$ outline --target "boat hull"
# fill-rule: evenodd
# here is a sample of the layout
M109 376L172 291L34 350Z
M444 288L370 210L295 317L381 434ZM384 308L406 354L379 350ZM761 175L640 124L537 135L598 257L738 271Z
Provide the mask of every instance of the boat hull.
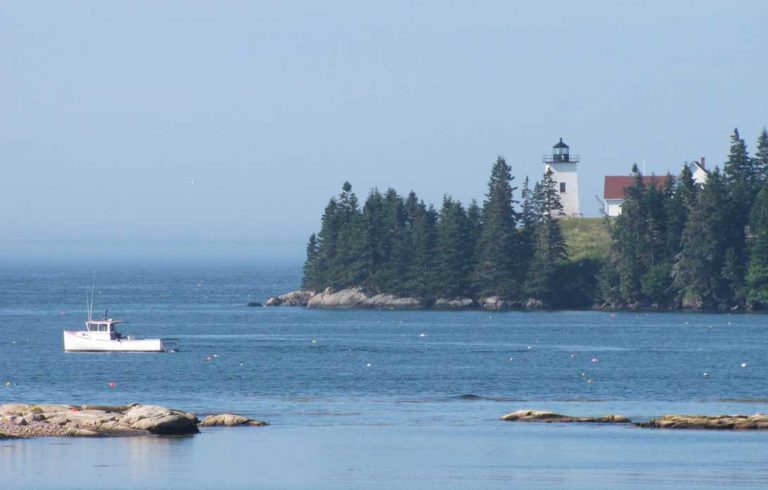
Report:
M68 352L165 352L165 347L162 339L133 339L129 338L105 340L92 338L87 331L64 331L64 350Z

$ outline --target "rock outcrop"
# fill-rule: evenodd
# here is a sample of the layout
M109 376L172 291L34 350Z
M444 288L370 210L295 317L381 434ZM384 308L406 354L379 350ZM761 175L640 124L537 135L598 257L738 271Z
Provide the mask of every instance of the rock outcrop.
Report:
M298 290L274 297L268 299L264 306L298 306L300 307L307 306L308 301L316 294L312 291L302 290Z
M753 415L727 415L711 416L689 415L666 415L643 422L636 423L625 417L618 415L613 415L598 417L577 417L559 414L553 412L534 410L519 410L501 417L506 421L565 423L581 423L628 424L643 428L676 429L738 430L768 430L768 415L760 413Z
M198 425L203 427L216 426L264 426L268 423L232 414L210 415L200 422L194 414L160 406L135 404L124 406L83 405L79 406L44 404L39 405L23 404L0 404L0 438L61 437L92 437L146 435L186 435L199 433Z
M455 298L451 299L443 298L439 298L433 303L433 308L437 309L448 310L463 309L472 308L476 306L475 301L470 298Z
M493 296L489 297L480 298L478 301L479 306L484 309L491 310L501 310L510 308L513 306L509 302L497 296Z
M759 413L751 416L743 415L696 416L684 415L667 415L637 424L642 427L668 429L697 429L720 430L768 430L768 416L764 414Z
M423 304L417 299L409 297L399 297L389 294L383 294L369 295L360 288L343 289L337 292L327 288L324 292L315 295L310 298L307 304L308 308L348 309L355 308L382 308L405 309L415 309L422 308Z
M577 417L559 414L553 412L534 410L519 410L503 416L501 420L508 421L542 422L549 423L595 423L618 424L628 424L633 423L627 418L620 415L613 415L598 417Z
M270 424L266 422L255 420L238 415L230 414L221 414L217 415L209 415L202 420L199 425L201 427L226 426L226 427L243 426L265 426Z
M190 413L158 406L134 404L129 406L107 407L86 406L8 404L0 406L0 434L17 437L71 436L78 437L161 434L168 435L184 435L197 433L198 418Z
M118 422L122 425L126 425L135 430L146 430L153 434L176 435L182 435L198 433L197 425L199 421L194 414L171 409L159 406L147 405L136 405L129 408Z

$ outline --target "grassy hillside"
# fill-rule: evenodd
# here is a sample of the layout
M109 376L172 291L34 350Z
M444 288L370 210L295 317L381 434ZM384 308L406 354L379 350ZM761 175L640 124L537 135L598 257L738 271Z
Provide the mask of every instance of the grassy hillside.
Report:
M607 259L610 247L610 238L604 223L604 218L567 218L560 221L561 226L566 242L568 249L568 254L571 260L578 260L586 258L603 259Z

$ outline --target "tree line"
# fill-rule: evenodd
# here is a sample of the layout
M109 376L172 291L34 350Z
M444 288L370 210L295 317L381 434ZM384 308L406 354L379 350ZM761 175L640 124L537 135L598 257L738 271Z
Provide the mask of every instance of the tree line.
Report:
M560 225L555 217L563 208L550 170L531 187L526 177L517 201L511 168L500 156L492 167L486 197L481 207L475 200L466 205L448 195L444 196L440 210L426 203L413 192L404 197L391 188L383 193L374 188L361 206L349 182L344 183L341 193L330 200L324 211L320 232L310 236L304 270L303 287L314 291L360 287L371 292L417 297L428 304L437 299L481 298L498 297L511 306L519 306L532 300L543 305L555 307L575 307L592 301L589 289L595 289L597 265L587 260L575 264L569 261ZM589 282L595 283L589 287L580 287Z
M370 292L417 297L428 304L439 299L500 297L511 307L534 304L554 308L587 307L597 304L620 308L648 307L666 309L693 307L716 310L768 308L768 134L764 128L758 139L754 156L735 129L726 163L709 171L705 185L695 185L690 168L685 164L680 175L645 181L635 164L632 169L634 183L626 189L621 215L604 221L612 242L608 257L570 260L558 217L563 207L550 169L532 187L526 177L517 200L511 168L500 156L493 165L483 206L474 201L466 205L446 194L439 210L410 193L404 197L393 190L371 190L362 206L348 181L325 208L319 233L309 236L302 288L316 291L360 287Z
M718 166L710 172L705 183L697 187L687 165L677 178L667 174L664 184L656 180L645 185L637 168L633 168L634 184L627 188L621 215L608 224L612 240L611 254L601 276L601 290L605 301L615 306L649 306L663 308L693 307L716 310L737 309L766 309L768 302L768 135L764 128L758 138L755 155L750 157L746 143L735 129L732 135L728 157L721 171Z

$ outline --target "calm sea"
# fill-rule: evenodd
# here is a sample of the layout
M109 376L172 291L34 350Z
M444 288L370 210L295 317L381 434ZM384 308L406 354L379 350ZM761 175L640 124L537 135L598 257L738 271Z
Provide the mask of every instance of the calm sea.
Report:
M0 441L0 488L347 488L579 488L768 487L768 434L659 431L607 426L513 424L498 421L500 415L522 408L548 409L576 415L622 414L638 420L666 413L751 413L768 410L768 316L756 315L656 314L577 312L480 312L316 311L294 308L248 308L245 303L296 288L301 278L299 267L99 269L95 275L95 312L128 321L123 330L129 334L177 338L179 352L162 354L64 354L61 330L81 328L93 270L68 266L0 269L0 402L156 403L199 413L234 412L271 422L268 428L215 429L187 438L49 439Z

